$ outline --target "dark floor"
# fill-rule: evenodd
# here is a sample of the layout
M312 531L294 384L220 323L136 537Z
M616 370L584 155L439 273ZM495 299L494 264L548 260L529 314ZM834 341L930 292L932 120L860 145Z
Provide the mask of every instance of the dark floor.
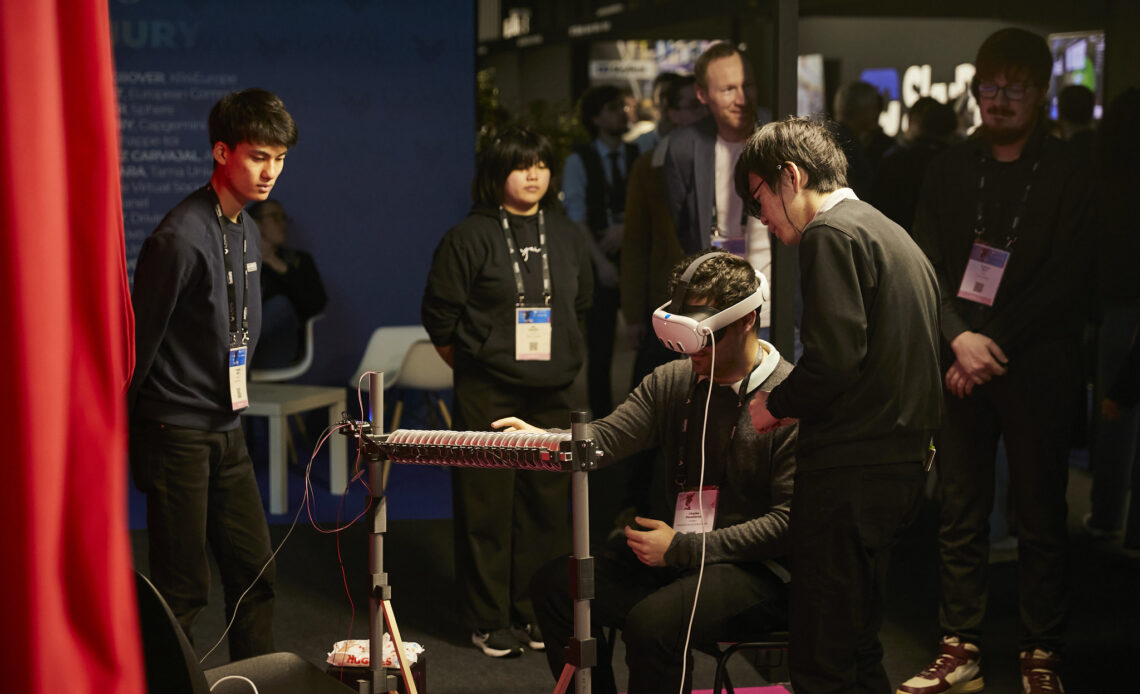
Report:
M421 643L426 649L430 694L489 692L540 692L554 689L543 655L529 652L519 659L502 661L485 657L469 644L467 634L454 616L451 521L426 517L425 507L447 508L446 470L398 465L390 489L393 507L404 509L398 495L415 497L414 520L390 520L383 555L392 588L394 611L405 639ZM1140 642L1140 555L1123 551L1117 541L1095 541L1080 532L1079 520L1087 509L1088 473L1075 467L1071 473L1070 500L1074 594L1069 632L1070 646L1064 670L1068 693L1140 691L1126 665ZM339 534L321 534L307 523L298 525L278 556L277 646L322 665L335 640L368 637L368 621L366 600L368 539L362 522ZM927 664L937 637L933 516L929 507L896 551L890 577L888 615L882 632L886 667L893 683L899 683ZM995 553L991 574L991 593L983 649L988 693L1020 692L1017 668L1017 619L1014 552ZM206 652L223 629L218 585L196 631L199 654ZM694 682L698 689L711 688L713 660L698 654ZM739 661L733 671L737 685L764 683L747 665ZM133 531L136 561L145 570L145 530ZM280 540L288 529L286 516L271 517L273 536ZM360 510L361 495L353 495L341 513L350 517ZM320 517L335 515L335 497L323 496ZM226 662L224 645L204 662L208 667ZM615 659L621 688L625 671L620 644ZM299 476L290 482L296 497L303 486ZM345 588L346 581L355 604L350 604Z

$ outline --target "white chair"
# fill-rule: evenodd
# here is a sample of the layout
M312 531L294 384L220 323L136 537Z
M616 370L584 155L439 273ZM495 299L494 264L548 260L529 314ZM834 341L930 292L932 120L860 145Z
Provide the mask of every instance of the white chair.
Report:
M349 383L352 389L359 387L366 392L368 388L368 379L361 380L362 375L369 371L384 373L384 389L397 391L389 431L397 429L403 412L403 392L412 389L424 391L430 403L434 399L447 427L451 427L451 416L440 393L452 389L452 370L442 359L428 338L426 330L421 326L385 326L376 329L370 339L362 359Z
M249 373L251 382L280 382L292 380L306 373L312 365L314 356L314 325L319 319L323 318L323 314L317 314L307 319L304 326L304 339L303 352L299 361L284 367L265 369L251 369Z

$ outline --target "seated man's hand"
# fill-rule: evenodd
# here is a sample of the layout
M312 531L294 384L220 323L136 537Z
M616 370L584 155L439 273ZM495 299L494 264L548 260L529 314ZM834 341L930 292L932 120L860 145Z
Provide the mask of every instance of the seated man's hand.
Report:
M538 433L544 433L544 430L534 426L516 417L508 417L496 420L491 423L492 428L497 429L503 429L508 432L515 431L522 431Z
M665 566L664 556L676 533L669 524L659 520L635 517L635 522L647 530L635 530L627 525L624 530L627 544L641 562L649 566L660 567Z
M759 391L754 394L749 403L749 407L752 423L757 433L762 434L772 431L782 426L788 426L794 424L797 420L790 418L777 418L767 410L768 391Z

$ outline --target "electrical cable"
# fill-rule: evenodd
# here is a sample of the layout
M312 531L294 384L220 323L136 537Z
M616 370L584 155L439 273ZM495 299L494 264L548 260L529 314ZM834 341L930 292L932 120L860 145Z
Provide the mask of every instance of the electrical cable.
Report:
M710 367L708 376L709 382L702 425L701 452L701 462L697 489L698 493L699 518L701 525L701 554L696 586L682 653L682 670L679 694L684 694L684 686L687 667L690 639L703 578L705 565L707 542L707 532L705 528L704 507L703 498L708 417L711 400L711 395L714 385L716 349L716 339L710 339L711 349ZM743 382L740 387L747 388L747 382ZM711 338L711 331L706 330Z
M260 694L256 684L250 679L241 675L228 675L218 679L210 688L211 693L221 683L227 680L235 679L244 681L249 684L252 689L254 694Z

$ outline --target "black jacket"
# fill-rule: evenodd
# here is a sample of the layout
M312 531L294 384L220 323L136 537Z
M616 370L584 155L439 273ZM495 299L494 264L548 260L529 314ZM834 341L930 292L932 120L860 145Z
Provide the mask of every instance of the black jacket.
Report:
M572 382L583 362L585 351L580 322L590 304L593 287L592 270L582 231L560 213L544 210L552 289L552 337L550 361L520 361L515 359L515 311L518 295L509 252L497 210L474 209L465 220L445 234L434 254L421 307L422 322L435 346L454 346L455 369L478 369L506 383L523 386L562 387ZM542 303L540 254L529 250L522 268L528 303ZM536 216L509 218L518 249L538 247Z
M932 262L942 289L942 334L947 343L966 330L982 333L996 342L1011 361L1026 348L1060 338L1071 339L1078 335L1092 293L1089 273L1094 245L1090 236L1092 216L1089 182L1091 174L1072 149L1040 128L1029 140L1019 160L999 163L990 156L987 142L979 136L949 149L932 162L926 173L914 227L915 237ZM985 227L982 240L1005 248L1015 214L1022 213L1011 254L992 308L957 296L974 240L980 203ZM1022 203L1027 184L1031 184L1028 200Z

